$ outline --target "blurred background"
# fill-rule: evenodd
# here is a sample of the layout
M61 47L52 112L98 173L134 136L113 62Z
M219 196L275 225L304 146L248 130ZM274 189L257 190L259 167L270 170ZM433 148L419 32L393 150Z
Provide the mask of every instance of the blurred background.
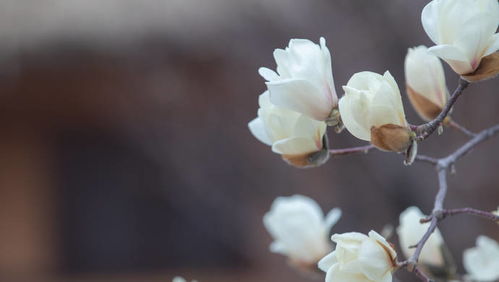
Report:
M306 38L318 42L319 36L324 36L332 53L335 81L338 92L353 73L365 70L380 72L390 70L403 90L403 63L407 48L422 44L431 45L420 24L420 14L426 0L248 0L244 1L222 0L0 0L0 281L170 281L176 274L203 282L237 281L310 281L287 266L285 258L267 251L271 239L263 227L262 218L276 196L303 194L316 199L325 211L340 206L344 215L332 232L381 230L386 224L397 225L399 213L409 206L416 205L426 212L431 210L437 186L436 174L429 165L417 163L410 167L402 166L402 156L377 151L364 155L334 158L321 168L301 170L290 167L249 133L247 123L256 116L258 95L265 90L264 80L256 73L259 66L275 67L271 51L286 46L290 38ZM482 145L457 165L457 175L450 177L450 189L446 204L449 208L469 206L490 210L497 208L499 197L499 137ZM475 131L499 122L499 82L498 78L470 87L454 109L454 119ZM466 215L443 221L441 230L462 271L461 256L463 249L474 246L476 235L483 234L499 240L497 225ZM419 146L422 153L435 156L446 155L467 139L459 133L447 128L442 136L431 138ZM333 149L364 144L345 131L330 138ZM415 124L421 122L403 95L408 120ZM449 89L454 89L458 77L447 67ZM414 281L412 276L401 272L396 275L400 281Z

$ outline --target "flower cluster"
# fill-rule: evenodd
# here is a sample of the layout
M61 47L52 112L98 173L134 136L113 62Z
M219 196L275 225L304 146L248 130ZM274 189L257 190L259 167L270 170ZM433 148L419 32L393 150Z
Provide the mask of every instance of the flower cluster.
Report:
M406 153L410 162L416 155L416 136L406 120L399 88L395 80L387 70L383 75L366 71L355 73L343 87L344 94L339 100L336 93L332 70L331 54L326 45L325 39L321 38L319 44L303 39L291 39L286 49L275 49L274 56L277 66L276 71L266 68L260 68L259 73L266 81L267 91L260 96L259 103L258 117L249 123L250 130L257 139L270 146L274 152L282 155L283 159L298 167L308 167L322 165L328 158L328 142L326 132L326 125L333 126L338 133L343 126L355 137L370 142L380 150ZM489 78L499 74L499 36L496 32L499 21L499 3L495 0L433 0L423 8L421 19L424 29L435 45L429 48L422 46L409 49L405 62L406 92L414 108L425 121L435 119L445 106L449 98L443 67L439 59L445 60L455 72L471 82Z
M343 95L338 99L332 72L331 54L323 37L318 44L302 39L292 39L286 49L275 49L274 56L277 66L276 71L261 67L259 73L266 81L267 90L259 97L258 117L249 123L250 130L257 139L268 145L286 161L298 167L318 166L326 162L330 153L326 126L333 127L338 134L344 128L355 137L368 142L382 151L405 153L407 162L411 163L417 155L417 141L423 140L439 126L454 123L448 115L458 95L449 96L442 59L461 77L460 82L465 84L491 78L499 74L499 35L496 31L499 24L499 4L497 0L433 0L424 7L421 17L423 28L435 45L430 47L420 46L409 48L404 62L406 94L414 109L427 124L412 126L406 119L399 86L389 71L380 74L368 71L356 72L342 87ZM436 223L444 217L442 194L430 218L426 217L418 207L410 207L400 214L399 225L396 229L402 255L398 256L393 245L383 236L372 230L367 234L352 232L331 235L335 248L329 241L329 230L340 219L341 211L335 208L325 216L317 203L305 196L278 197L264 218L264 225L275 240L270 247L271 251L288 256L291 264L302 269L315 270L316 266L326 273L325 281L390 282L395 270L403 266L417 272L426 280L422 268L433 277L449 280L456 278L456 267ZM494 281L499 279L499 243L487 237L479 236L475 247L464 251L463 264L467 272L466 277L472 281ZM439 168L439 178L449 167L449 157L440 159L424 158ZM484 215L496 221L499 210ZM403 255L407 260L401 262L396 259ZM423 132L432 125L432 132Z

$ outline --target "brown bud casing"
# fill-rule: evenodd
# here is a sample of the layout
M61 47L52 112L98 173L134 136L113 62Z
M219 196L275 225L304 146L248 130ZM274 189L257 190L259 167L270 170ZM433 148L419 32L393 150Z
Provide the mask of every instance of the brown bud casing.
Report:
M295 167L300 168L309 168L321 166L322 164L326 163L329 158L330 153L329 152L329 148L327 135L324 135L322 142L324 147L319 151L306 154L296 155L282 155L282 159L286 161L289 164Z
M408 128L397 125L391 124L387 124L380 126L371 128L371 143L375 146L381 150L385 151L398 152L405 152L410 145L412 141L411 132Z
M410 86L406 85L407 94L412 105L418 114L423 120L428 121L435 119L440 113L442 109L441 107L435 104L431 101L419 93L413 90Z
M470 82L477 82L483 80L489 79L499 75L499 51L489 55L483 58L482 59L478 67L473 73L462 75L462 78Z

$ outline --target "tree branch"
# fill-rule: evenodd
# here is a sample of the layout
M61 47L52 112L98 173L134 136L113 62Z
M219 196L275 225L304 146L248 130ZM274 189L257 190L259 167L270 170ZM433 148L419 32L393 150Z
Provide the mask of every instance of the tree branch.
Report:
M453 128L461 132L469 137L473 137L476 136L476 133L472 132L463 126L454 121L455 120L449 119L447 123L446 123L448 126Z
M493 136L499 133L499 124L496 125L484 130L477 134L465 144L446 157L438 159L425 156L418 156L417 160L430 163L435 165L438 175L439 188L434 203L434 207L431 215L421 220L422 223L430 222L429 227L419 242L414 247L416 248L412 256L400 264L404 266L409 270L413 272L421 278L420 272L416 267L419 257L424 246L427 241L436 229L438 225L439 221L443 220L445 217L460 214L469 214L490 219L497 222L499 220L499 216L492 213L469 208L449 209L445 210L443 207L448 188L447 179L447 172L454 163L468 153L475 147Z
M489 219L495 222L499 221L499 216L494 214L494 213L467 207L467 208L445 209L441 211L442 219L448 217L446 216L450 216L462 214L467 214L484 218ZM431 221L432 216L428 217L420 220L421 223L425 223Z
M457 100L462 94L464 90L468 87L470 83L460 77L459 81L458 86L450 97L447 103L438 116L433 120L429 122L422 125L416 127L416 132L418 136L416 141L421 141L427 138L440 126L451 110L453 106Z
M367 146L362 146L349 148L341 149L333 149L329 150L329 151L332 156L343 155L347 155L361 153L367 153L371 150L375 148L373 145L365 145Z

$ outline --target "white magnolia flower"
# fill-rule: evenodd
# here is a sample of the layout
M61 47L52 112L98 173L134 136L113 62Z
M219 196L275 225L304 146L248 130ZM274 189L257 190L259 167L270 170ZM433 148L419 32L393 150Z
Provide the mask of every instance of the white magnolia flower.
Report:
M339 108L343 123L348 131L356 137L363 140L369 141L381 149L389 151L403 151L410 145L410 134L406 120L399 89L392 75L388 71L381 75L376 73L364 71L354 74L343 88L346 94L339 100Z
M429 51L440 57L448 63L456 73L463 75L474 72L480 64L482 58L496 52L499 48L499 36L496 32L499 22L499 5L497 0L433 0L423 8L421 19L424 29L436 46L431 47Z
M409 49L405 59L405 76L407 93L413 106L421 117L426 120L434 119L439 114L446 104L449 97L449 94L447 89L444 71L442 64L439 59L428 51L427 47L423 46L414 47Z
M314 119L321 121L327 120L333 110L337 105L338 99L335 90L332 72L331 57L329 50L326 46L325 39L321 37L320 46L307 39L294 39L290 40L289 45L286 49L275 49L274 56L277 66L277 73L267 68L260 68L259 72L262 77L268 81L266 84L270 93L270 100L276 105L288 108L288 109L302 113Z
M279 197L275 199L269 212L265 214L263 221L266 228L275 240L270 247L271 252L279 253L288 256L292 262L301 265L310 265L315 264L332 249L329 240L329 232L332 226L337 222L341 215L341 209L332 209L325 218L320 206L313 200L300 194L288 197Z
M476 243L476 247L465 250L463 256L463 264L470 278L475 281L497 281L499 278L499 243L485 236L478 236Z
M419 208L413 206L408 208L400 214L400 224L397 228L397 232L402 252L408 258L413 255L415 248L409 248L409 246L416 245L426 232L430 223L420 223L420 219L424 218L425 216ZM442 252L442 247L444 243L440 230L436 229L425 244L420 255L419 260L422 263L434 266L444 266L445 262Z
M384 238L374 231L370 231L368 236L361 233L353 232L333 235L332 240L337 243L335 250L321 260L318 264L319 268L325 272L327 272L325 282L343 281L362 282L392 282L392 272L396 265L396 252Z
M187 282L187 280L182 277L178 276L177 276L173 278L172 281L173 282ZM192 282L197 282L196 280L192 280Z
M273 105L270 101L268 91L259 96L259 104L258 117L247 124L250 130L255 137L262 142L272 147L273 152L283 155L283 158L297 165L298 161L308 162L311 155L324 149L323 138L326 131L326 123L314 120L302 114L280 107ZM328 154L326 149L326 154L320 155L327 158Z

